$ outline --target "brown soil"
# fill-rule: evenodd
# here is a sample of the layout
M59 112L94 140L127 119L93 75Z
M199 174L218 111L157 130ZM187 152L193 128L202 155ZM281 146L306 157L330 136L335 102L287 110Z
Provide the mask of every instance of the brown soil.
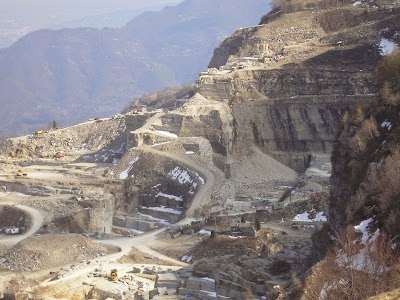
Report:
M138 263L147 264L165 265L169 266L174 265L173 263L166 261L163 260L153 256L145 254L136 249L134 249L127 255L122 257L118 262L119 263L131 263L140 264Z
M185 255L192 252L193 250L205 237L196 234L194 235L182 235L174 239L170 239L169 235L164 235L157 240L157 246L150 247L151 249L158 252L175 259L180 260Z
M5 259L1 266L14 270L36 270L50 268L89 259L109 254L117 251L116 247L107 247L97 244L86 238L80 235L70 234L49 234L35 236L28 238L17 244L3 253L0 259Z
M28 226L30 222L29 217L25 212L15 207L11 206L0 206L0 228L5 227L13 226L20 227Z

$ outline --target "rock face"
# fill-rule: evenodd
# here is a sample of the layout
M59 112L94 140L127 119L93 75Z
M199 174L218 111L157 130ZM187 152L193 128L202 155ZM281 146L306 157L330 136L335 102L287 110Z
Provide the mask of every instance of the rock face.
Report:
M230 113L229 120L224 119L226 126L217 125L212 128L220 131L219 135L228 139L214 140L213 148L228 156L233 155L230 151L232 145L237 143L244 145L255 144L266 153L298 171L304 171L310 160L309 154L313 152L330 153L343 115L358 103L370 103L377 91L373 78L373 69L380 57L378 45L382 37L389 34L395 41L394 32L400 18L397 11L390 10L386 11L348 7L335 10L316 12L302 12L283 15L270 23L240 30L222 43L221 47L215 50L208 72L203 72L196 82L197 92L206 98L227 105ZM342 16L344 19L341 24L331 25L331 21ZM388 25L392 24L389 30L383 31Z
M174 223L183 217L183 210L189 207L194 195L202 184L204 184L204 179L197 173L191 170L187 167L169 158L162 157L143 151L133 151L123 159L131 163L126 163L122 162L121 165L129 165L129 169L123 170L120 174L120 178L125 179L125 188L124 203L117 203L117 212L130 215L138 212L144 215Z
M31 159L40 158L52 158L57 157L57 153L76 155L83 154L81 159L105 162L111 162L113 158L121 156L125 151L126 139L124 118L117 117L109 119L92 120L69 128L53 130L40 134L35 134L6 140L0 144L0 151L1 155L17 158L31 157ZM92 156L85 156L84 154L91 151L98 152Z
M60 218L53 220L56 227L70 233L82 233L86 232L95 233L111 233L112 225L112 218L114 213L115 199L112 195L104 195L96 199L92 199L79 202L79 205L83 207L83 210L65 217Z
M269 0L251 0L244 2L240 0L186 0L175 6L170 6L158 12L148 12L136 17L123 28L83 28L52 30L45 29L30 33L11 46L0 50L0 101L2 108L0 112L0 137L25 133L34 129L45 127L49 121L55 120L64 126L68 126L97 115L103 116L110 115L122 110L128 99L170 86L175 86L194 80L201 69L206 65L213 50L223 39L237 28L255 23L268 8Z

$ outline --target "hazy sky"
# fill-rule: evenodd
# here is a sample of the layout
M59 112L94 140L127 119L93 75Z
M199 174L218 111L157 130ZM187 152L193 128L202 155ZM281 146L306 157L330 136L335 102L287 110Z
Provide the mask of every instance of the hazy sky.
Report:
M31 13L43 11L57 11L68 10L66 11L74 10L78 12L93 11L109 11L111 10L143 8L158 5L172 4L181 2L183 0L108 0L33 0L0 0L0 11L18 14L21 13Z
M159 10L168 5L176 5L184 0L0 0L0 48L8 46L19 38L28 33L35 30L45 28L79 27L83 26L108 27L118 27L122 26L132 18L143 11L154 10ZM84 22L84 18L89 17L107 15L118 11L127 13L124 17L119 19L114 15L113 20L103 23L101 19L97 22L88 25Z
M80 18L86 16L106 13L119 10L130 9L144 9L157 7L161 8L166 5L171 4L177 4L183 0L97 0L14 0L0 0L0 14L9 18L26 18L27 20L37 20L51 18L65 18L66 16Z

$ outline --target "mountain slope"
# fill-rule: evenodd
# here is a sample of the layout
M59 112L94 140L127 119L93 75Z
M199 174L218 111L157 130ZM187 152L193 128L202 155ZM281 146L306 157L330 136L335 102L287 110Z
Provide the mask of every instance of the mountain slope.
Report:
M29 34L7 49L0 49L0 103L3 108L0 114L0 136L26 133L38 127L42 127L53 119L62 125L70 125L96 115L108 115L118 112L129 99L165 87L192 81L200 70L206 66L213 49L229 34L237 27L250 25L262 15L268 7L268 0L234 1L223 0L213 1L187 0L174 7L167 7L160 12L146 13L139 16L122 29L95 29L87 28L54 30L42 30Z

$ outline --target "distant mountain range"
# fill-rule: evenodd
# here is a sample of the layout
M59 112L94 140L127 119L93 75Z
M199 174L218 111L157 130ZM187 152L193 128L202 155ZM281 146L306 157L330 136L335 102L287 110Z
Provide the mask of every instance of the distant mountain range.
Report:
M167 7L159 12L147 12L136 17L124 27L117 29L106 28L102 29L86 28L51 30L40 30L27 35L11 46L0 51L0 137L27 133L35 129L44 127L50 121L55 120L63 126L71 125L91 117L111 115L121 110L132 98L170 86L174 86L193 81L200 70L205 69L212 55L213 49L237 28L255 25L258 21L269 9L269 0L187 0L174 7Z

